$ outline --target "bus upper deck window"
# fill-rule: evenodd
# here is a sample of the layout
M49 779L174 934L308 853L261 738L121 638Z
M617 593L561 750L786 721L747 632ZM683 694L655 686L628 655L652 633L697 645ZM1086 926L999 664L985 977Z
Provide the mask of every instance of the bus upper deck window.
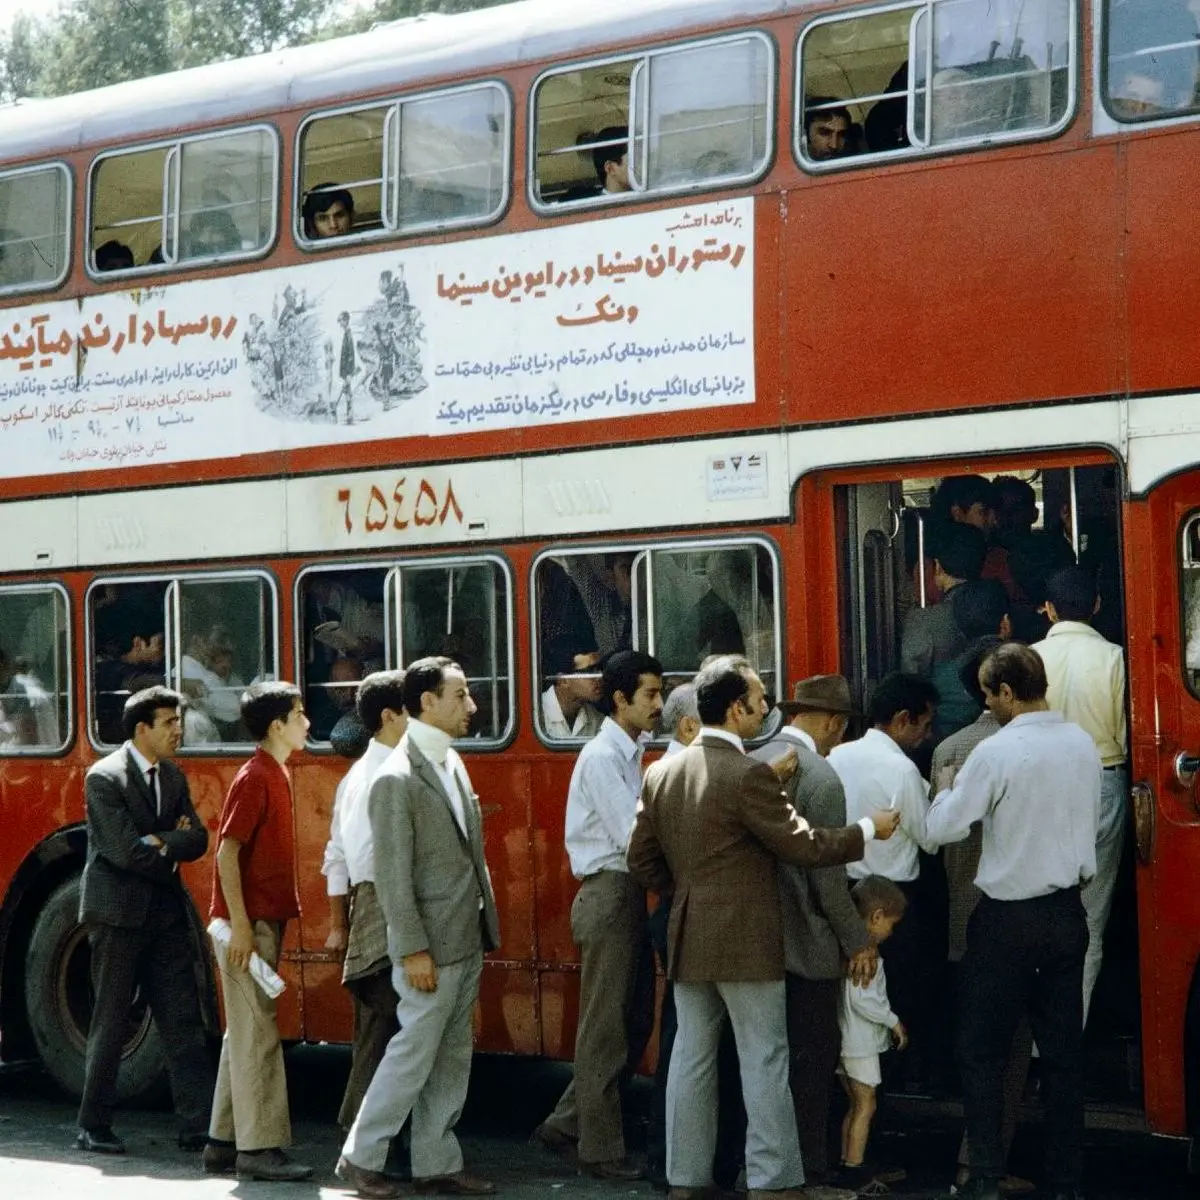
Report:
M384 105L319 116L307 122L300 133L299 176L301 195L298 223L301 241L312 243L363 235L377 236L487 222L499 214L506 202L510 123L508 94L497 84L483 84Z
M1075 11L1073 0L931 0L926 4L816 21L802 33L797 104L798 152L804 163L824 169L858 159L945 147L979 145L1040 134L1062 127L1069 113L1073 91Z
M54 287L64 278L68 261L70 181L66 167L55 165L0 174L0 292L6 293Z
M694 189L754 178L766 167L772 150L773 51L763 36L751 35L557 71L542 78L535 88L534 199L545 204L627 199L639 193Z
M1187 0L1106 0L1104 95L1107 109L1120 121L1132 122L1175 116L1200 110L1200 42L1196 7Z
M273 239L278 155L275 135L267 129L252 129L187 140L167 145L105 156L96 162L92 179L90 267L94 274L255 256L265 250Z

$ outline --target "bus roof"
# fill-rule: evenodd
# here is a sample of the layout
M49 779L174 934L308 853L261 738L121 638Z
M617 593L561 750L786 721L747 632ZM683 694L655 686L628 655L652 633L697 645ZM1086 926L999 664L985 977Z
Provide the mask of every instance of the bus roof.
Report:
M167 136L181 128L235 123L294 106L316 107L354 95L409 90L431 81L484 74L524 63L580 55L607 45L660 39L690 29L731 24L813 7L819 0L633 0L618 5L609 0L523 0L517 3L450 16L435 14L389 23L368 33L110 86L61 98L23 100L0 110L0 151L7 162L66 153L83 147Z

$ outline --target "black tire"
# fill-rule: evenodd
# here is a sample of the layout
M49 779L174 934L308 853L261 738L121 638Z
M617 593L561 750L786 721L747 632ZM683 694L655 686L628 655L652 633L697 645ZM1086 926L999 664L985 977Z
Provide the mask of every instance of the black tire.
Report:
M49 895L34 924L25 970L26 1011L35 1046L48 1073L70 1097L79 1098L83 1091L87 1035L93 1000L90 972L90 953L86 933L78 921L80 876L71 876ZM129 1035L123 1050L118 1077L117 1098L121 1104L156 1104L169 1094L163 1048L144 1001L135 993L130 1013Z

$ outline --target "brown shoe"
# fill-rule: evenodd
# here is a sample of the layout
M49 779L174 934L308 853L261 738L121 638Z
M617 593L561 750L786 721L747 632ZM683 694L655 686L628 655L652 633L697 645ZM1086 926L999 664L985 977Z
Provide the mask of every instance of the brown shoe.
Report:
M448 1175L413 1179L415 1190L420 1194L440 1194L473 1196L493 1194L496 1190L494 1183L463 1171Z
M218 1175L233 1174L236 1168L237 1152L235 1144L211 1139L202 1151L202 1166L205 1174Z
M354 1189L356 1195L367 1200L392 1200L405 1194L401 1185L388 1179L380 1172L360 1167L341 1155L335 1167L335 1174L338 1179Z
M530 1136L530 1143L542 1149L559 1154L573 1154L577 1148L577 1140L546 1122L542 1122L535 1128Z
M253 1152L239 1151L236 1157L236 1171L239 1179L278 1182L298 1182L308 1180L314 1172L311 1167L293 1160L278 1147Z
M627 1159L609 1160L590 1162L581 1162L580 1169L598 1179L611 1179L623 1181L640 1180L643 1173L641 1168Z

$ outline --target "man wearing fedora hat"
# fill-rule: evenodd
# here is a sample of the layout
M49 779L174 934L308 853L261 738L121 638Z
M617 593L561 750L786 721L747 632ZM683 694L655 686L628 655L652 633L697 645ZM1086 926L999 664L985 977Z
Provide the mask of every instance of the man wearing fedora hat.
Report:
M875 971L876 953L852 898L844 866L801 868L781 863L779 873L785 949L787 1017L790 1062L789 1079L806 1176L813 1183L830 1182L834 1175L828 1164L828 1124L832 1085L840 1051L838 1005L847 964L855 981L869 982ZM786 719L774 739L753 754L766 762L787 750L797 752L798 769L784 787L793 808L815 828L838 828L846 825L846 801L843 785L824 757L840 742L854 708L847 680L840 675L818 675L795 683L792 700L777 704Z

